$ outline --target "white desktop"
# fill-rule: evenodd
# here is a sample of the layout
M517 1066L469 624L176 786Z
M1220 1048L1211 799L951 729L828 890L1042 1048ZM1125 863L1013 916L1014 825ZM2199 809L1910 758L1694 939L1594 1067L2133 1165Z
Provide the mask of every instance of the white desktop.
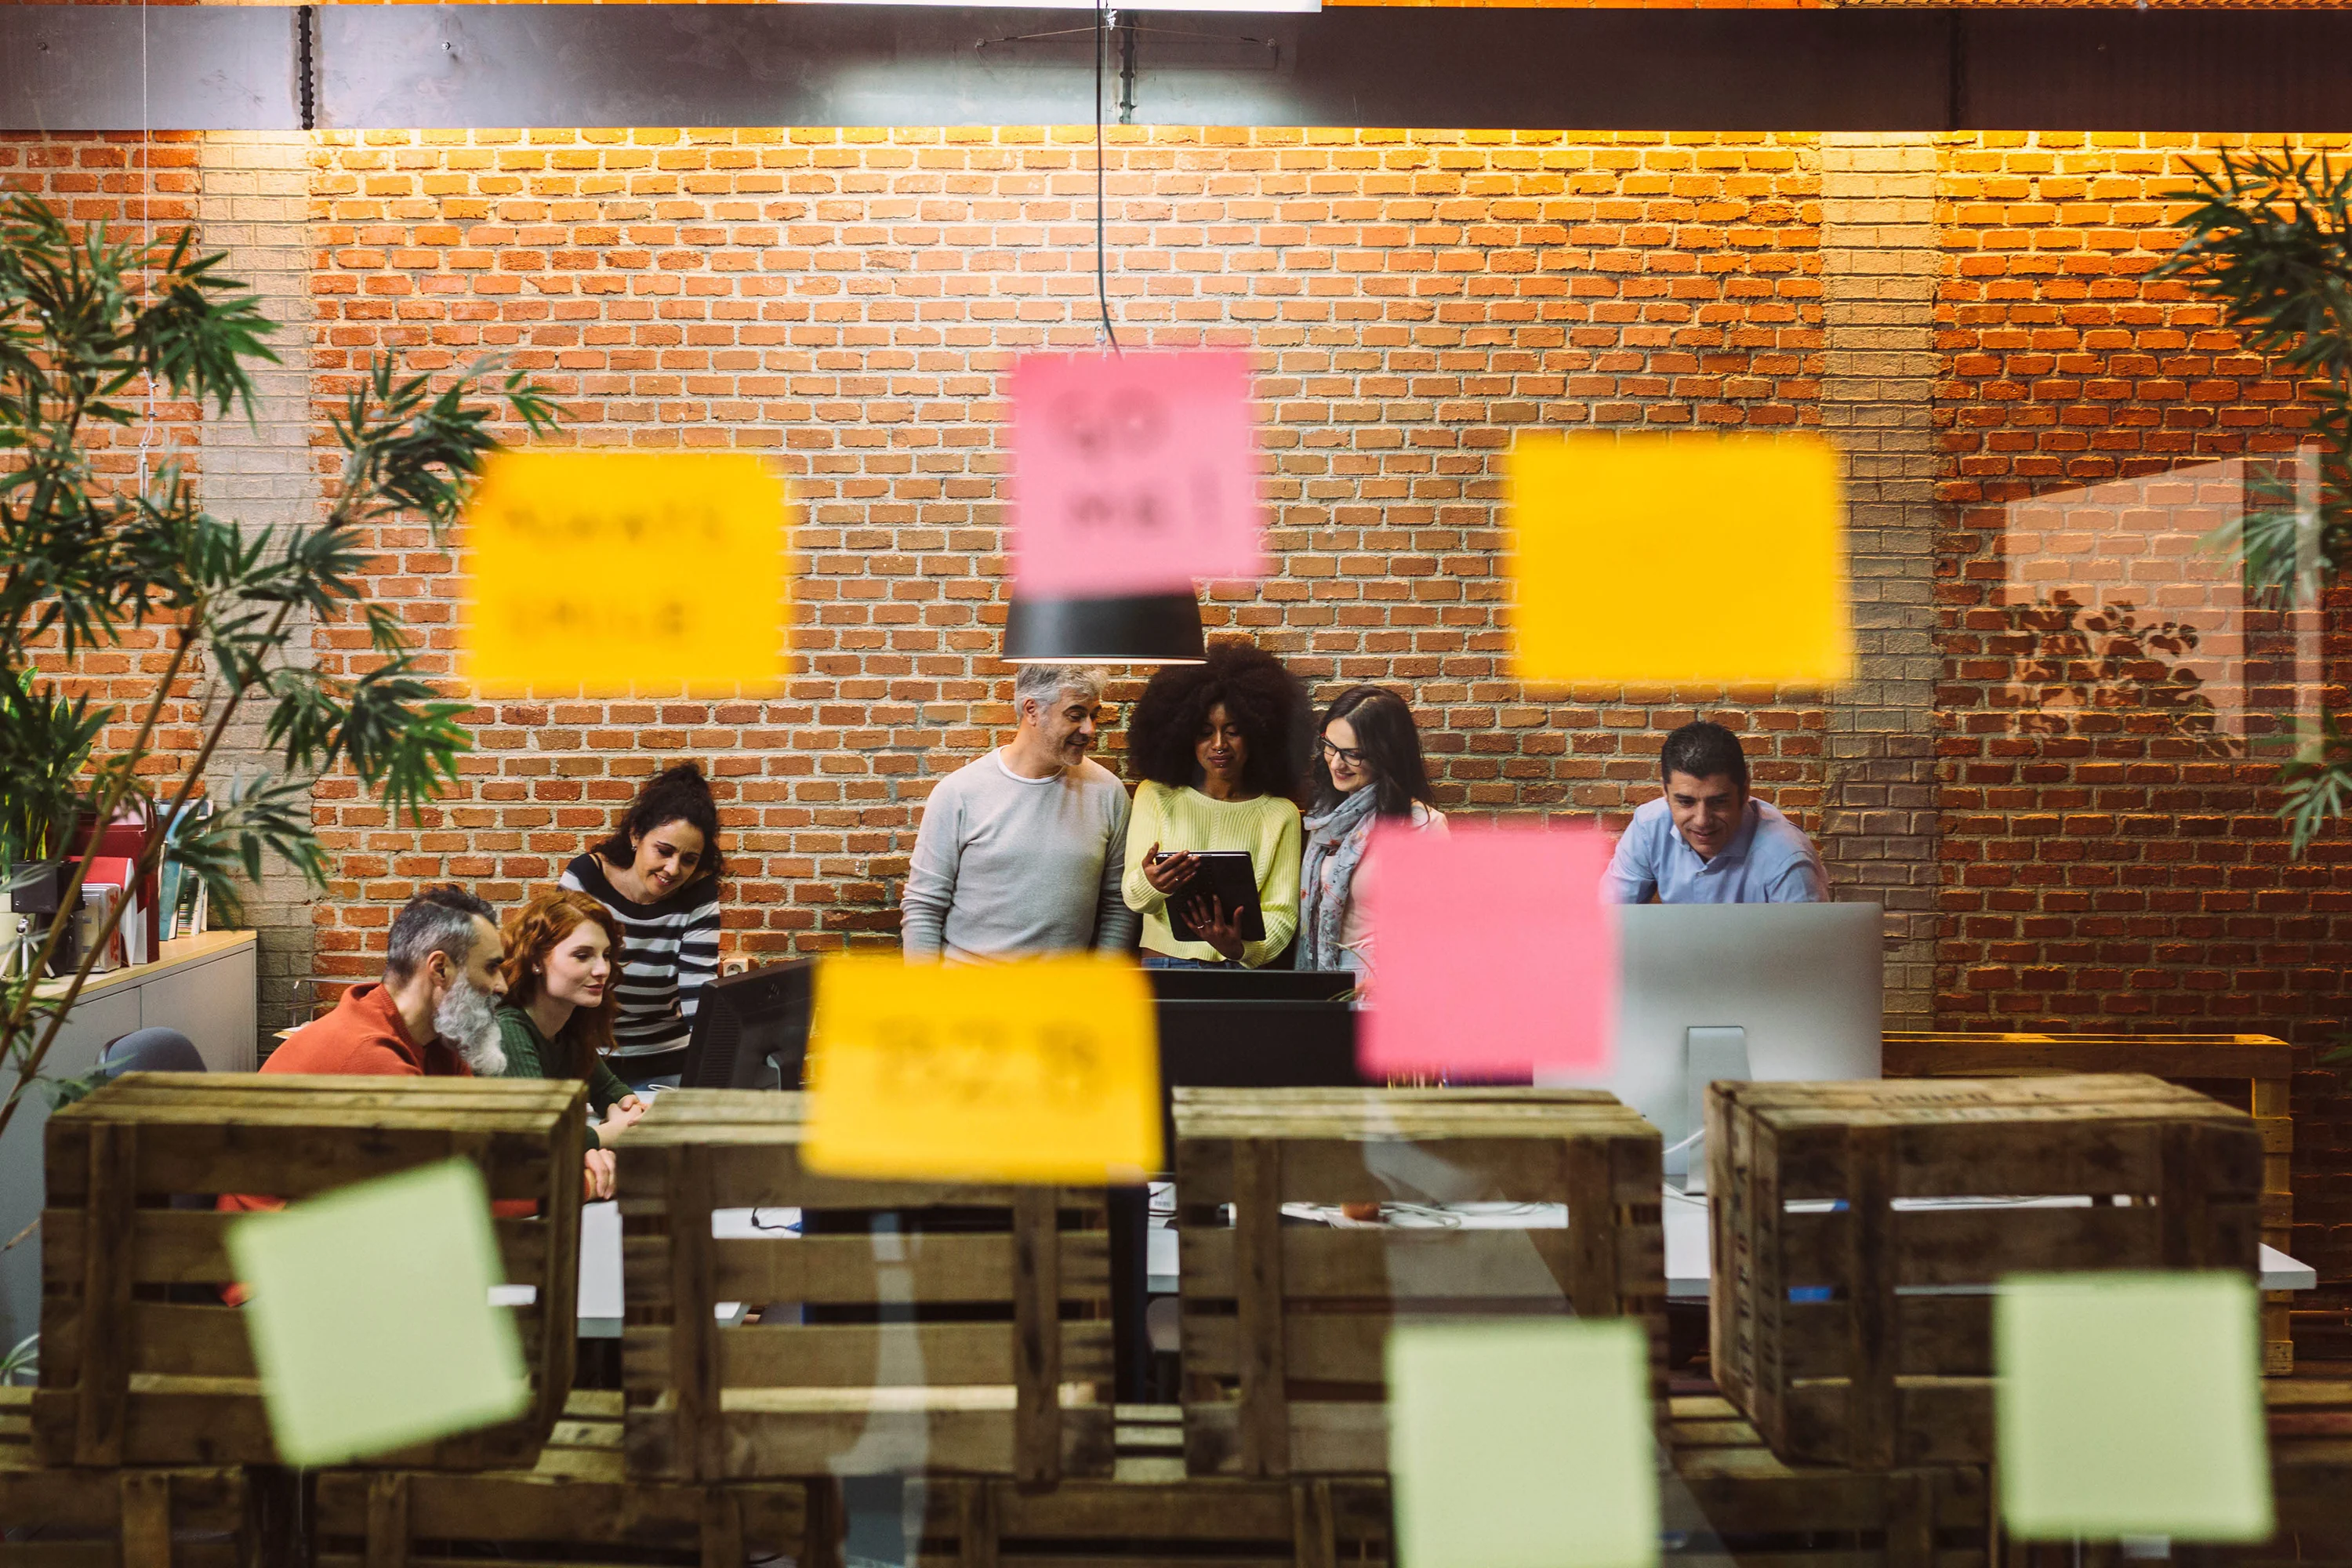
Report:
M1884 926L1881 906L1874 903L1643 905L1622 909L1619 1011L1612 1068L1602 1075L1538 1075L1547 1086L1606 1088L1660 1130L1666 1147L1664 1174L1691 1192L1703 1190L1706 1157L1700 1140L1706 1086L1717 1079L1808 1081L1878 1079L1882 1074Z

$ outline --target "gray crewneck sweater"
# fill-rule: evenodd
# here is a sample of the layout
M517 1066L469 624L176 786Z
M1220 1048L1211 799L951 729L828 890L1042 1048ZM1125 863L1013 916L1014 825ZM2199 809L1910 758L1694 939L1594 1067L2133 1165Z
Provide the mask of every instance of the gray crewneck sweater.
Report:
M902 897L902 943L908 957L943 957L950 962L982 962L1030 953L1132 948L1139 921L1120 893L1129 802L1116 776L1090 759L1042 780L1017 777L993 751L942 779L926 803Z

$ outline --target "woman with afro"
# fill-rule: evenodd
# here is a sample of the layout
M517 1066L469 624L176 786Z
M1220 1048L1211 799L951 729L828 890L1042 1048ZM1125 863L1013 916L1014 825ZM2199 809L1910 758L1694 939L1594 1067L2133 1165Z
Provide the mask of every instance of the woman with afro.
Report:
M1263 966L1283 952L1296 931L1302 837L1298 809L1291 797L1303 773L1297 734L1306 711L1304 693L1279 660L1244 639L1212 641L1203 665L1162 668L1151 679L1131 713L1129 730L1129 769L1139 779L1129 827L1123 893L1128 905L1143 915L1142 963L1150 967ZM1247 942L1241 934L1239 914L1213 899L1185 896L1201 852L1244 851L1250 855L1264 920L1264 939ZM1171 893L1183 900L1182 914L1206 941L1180 941L1169 920Z

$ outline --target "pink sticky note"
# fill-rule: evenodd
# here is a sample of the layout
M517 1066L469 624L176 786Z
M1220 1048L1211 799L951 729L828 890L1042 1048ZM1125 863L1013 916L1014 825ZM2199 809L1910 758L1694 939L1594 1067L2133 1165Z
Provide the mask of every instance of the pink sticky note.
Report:
M1377 937L1377 966L1360 1028L1360 1064L1368 1074L1518 1075L1536 1068L1605 1072L1612 1054L1619 971L1616 910L1600 899L1599 884L1610 857L1610 841L1596 826L1544 827L1463 824L1445 836L1381 827L1367 855L1378 858L1378 875L1366 890L1366 916Z
M1107 596L1189 589L1195 579L1262 576L1264 563L1247 358L1238 352L1024 355L1012 370L1013 472L1010 489L1014 583L1021 593L1044 596Z

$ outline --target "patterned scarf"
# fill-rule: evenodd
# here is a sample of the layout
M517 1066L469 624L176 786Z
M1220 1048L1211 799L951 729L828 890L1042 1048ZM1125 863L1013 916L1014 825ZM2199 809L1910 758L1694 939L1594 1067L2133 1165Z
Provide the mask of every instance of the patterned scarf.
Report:
M1369 844L1375 819L1376 785L1368 784L1345 796L1328 812L1305 817L1302 824L1309 833L1301 858L1299 968L1330 971L1343 967L1339 944L1353 877Z

